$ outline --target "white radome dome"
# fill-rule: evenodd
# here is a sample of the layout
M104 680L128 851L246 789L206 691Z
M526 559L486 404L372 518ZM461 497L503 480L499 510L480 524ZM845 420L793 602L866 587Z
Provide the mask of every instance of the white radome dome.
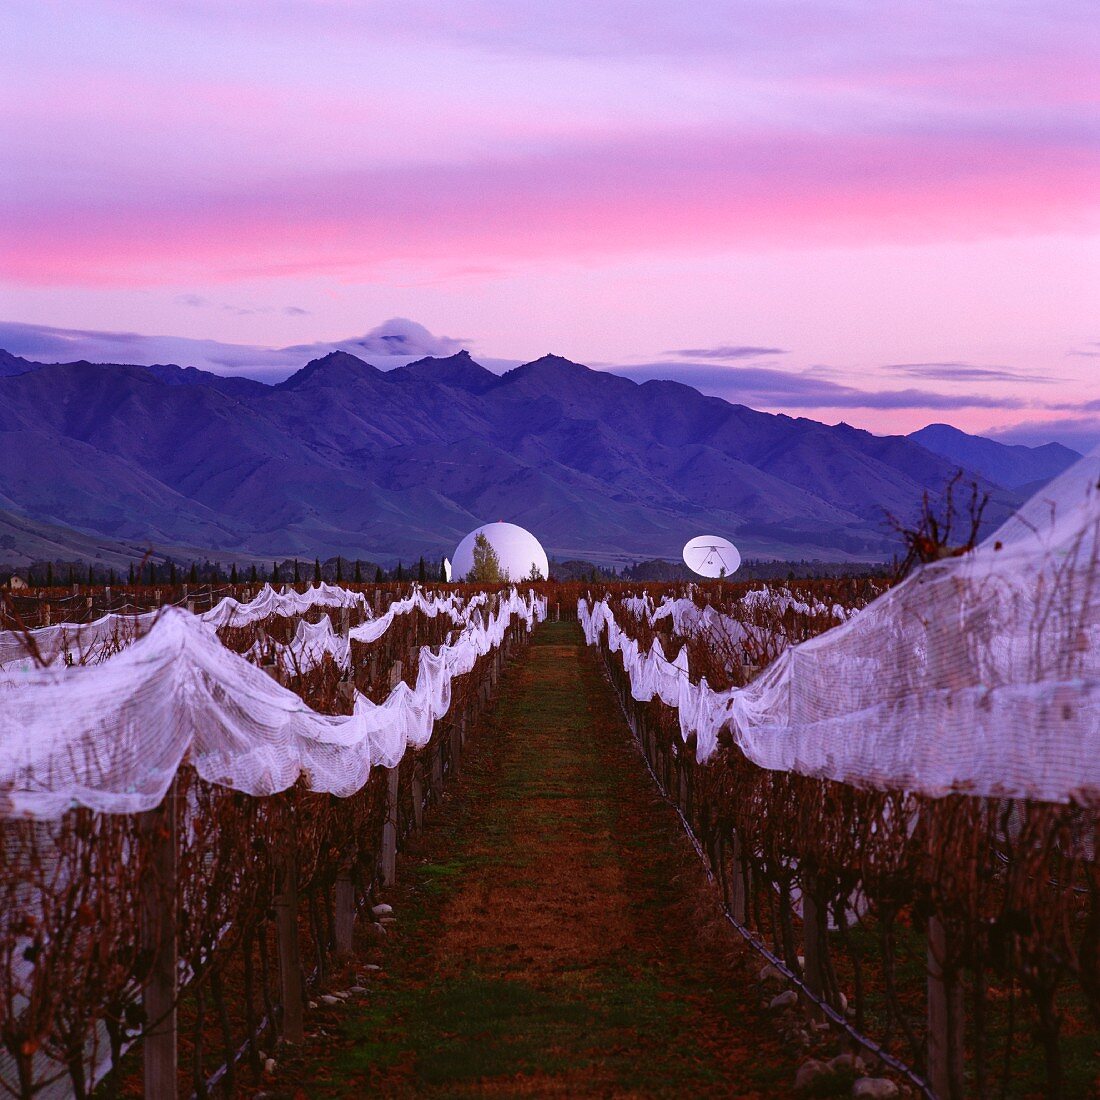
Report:
M515 524L504 522L495 522L481 526L465 536L456 549L451 562L453 575L456 580L463 581L473 566L473 552L475 539L478 534L484 534L492 545L499 559L502 571L506 571L510 580L516 583L529 576L533 565L544 579L548 577L548 561L546 553L534 535Z

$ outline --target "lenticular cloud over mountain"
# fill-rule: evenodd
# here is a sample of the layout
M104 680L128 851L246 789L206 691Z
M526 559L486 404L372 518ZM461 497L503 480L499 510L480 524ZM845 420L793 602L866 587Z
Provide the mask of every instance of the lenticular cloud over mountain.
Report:
M362 336L281 347L270 347L173 336L147 335L134 332L63 328L0 320L0 348L27 360L50 363L80 361L150 365L171 363L227 375L240 375L268 382L278 381L297 371L305 362L337 350L383 360L393 367L427 356L450 356L463 346L459 340L431 333L425 326L399 316L383 322Z

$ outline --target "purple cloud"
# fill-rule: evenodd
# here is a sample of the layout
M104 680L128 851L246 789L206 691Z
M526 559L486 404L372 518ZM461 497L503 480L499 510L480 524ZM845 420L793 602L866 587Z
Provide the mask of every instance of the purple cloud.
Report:
M1075 357L1096 358L1100 358L1100 342L1093 342L1085 345L1085 348L1072 350L1067 354Z
M461 349L463 343L450 337L436 336L423 326L403 318L392 318L360 337L277 348L178 337L147 335L129 332L68 329L0 320L0 348L35 362L65 362L85 359L94 362L118 362L138 364L173 363L230 375L241 375L268 382L280 381L313 359L335 350L347 351L387 369L428 355L447 356ZM484 364L492 368L498 361L490 359Z
M787 349L775 347L768 347L745 345L720 345L712 348L672 350L666 353L670 355L692 358L735 360L765 356L787 354Z
M982 367L960 362L933 362L929 363L908 363L886 364L884 369L930 379L952 381L992 381L1054 383L1060 380L1054 376L1014 371L1006 367Z
M684 362L661 362L641 365L608 368L638 382L662 379L678 381L727 400L756 407L801 409L840 408L893 410L904 409L930 409L945 410L965 408L1016 409L1027 407L1028 403L1016 397L997 397L986 394L949 394L917 389L876 391L860 389L830 381L817 372L794 373L765 367L730 367Z
M1100 446L1100 416L1077 416L1041 421L1023 421L1005 428L987 431L982 434L1003 443L1039 446L1052 442L1060 443L1082 454L1088 453Z

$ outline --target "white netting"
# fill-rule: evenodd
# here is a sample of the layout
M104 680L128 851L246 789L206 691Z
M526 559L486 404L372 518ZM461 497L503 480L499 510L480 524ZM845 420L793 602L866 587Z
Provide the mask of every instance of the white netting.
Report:
M363 786L372 765L394 766L408 746L421 747L430 739L433 724L449 707L451 678L471 670L477 658L500 643L513 613L529 624L545 617L545 601L531 596L525 601L514 590L501 600L500 612L473 615L456 640L435 655L422 647L416 689L400 683L381 705L357 695L352 716L320 715L245 659L223 647L208 623L175 608L166 608L139 639L108 662L82 667L33 668L0 684L0 815L55 817L76 804L107 812L135 813L158 805L185 756L205 780L258 796L286 789L302 776L312 789L347 796Z
M1094 453L1050 484L972 553L925 566L844 624L787 650L749 687L722 692L689 681L683 652L674 670L657 643L645 654L620 630L606 602L578 609L590 645L606 628L611 649L623 652L635 699L657 696L679 710L683 736L697 736L697 758L705 761L716 749L718 731L727 724L739 749L758 766L868 786L907 789L935 796L951 792L1057 801L1095 802L1100 793L1100 456Z
M60 660L70 663L93 664L127 646L147 632L165 609L134 613L111 612L90 623L61 623L24 632L0 629L0 669L26 671L38 663L52 664ZM322 583L301 593L286 588L281 594L265 584L255 598L245 604L227 596L210 610L196 617L212 631L228 626L241 627L273 617L289 617L308 613L316 609L355 609L369 616L371 611L365 596L360 593Z
M482 601L472 601L463 609L457 595L427 596L416 590L410 597L393 602L385 614L353 628L345 635L338 633L327 616L316 623L300 620L293 638L288 644L274 643L272 652L276 665L285 673L295 675L309 672L329 656L341 670L347 670L351 663L351 640L369 644L384 636L397 618L417 610L429 618L447 614L456 627L463 628L482 605ZM266 656L264 643L257 641L247 655L258 664Z
M466 605L464 615L460 600L454 596L425 597L421 592L415 591L410 597L393 603L384 615L352 629L349 633L349 639L368 644L384 634L396 617L417 609L430 618L443 614L449 615L456 626L464 625L470 615L485 603L484 594L479 594Z
M203 621L217 628L229 625L242 626L274 616L287 617L308 612L317 607L334 609L355 608L369 614L369 605L365 594L322 583L301 593L287 587L279 594L267 583L253 600L243 604L230 597L223 598L214 608L200 616Z

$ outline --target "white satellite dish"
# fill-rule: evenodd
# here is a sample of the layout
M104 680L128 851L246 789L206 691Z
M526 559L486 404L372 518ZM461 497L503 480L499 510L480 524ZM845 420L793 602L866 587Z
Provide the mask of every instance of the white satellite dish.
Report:
M690 569L704 577L717 579L731 576L741 565L741 555L735 546L727 539L711 535L701 535L693 538L687 542L683 549L683 559Z
M443 568L445 581L449 583L452 579L452 568L450 560L445 557L443 561Z

